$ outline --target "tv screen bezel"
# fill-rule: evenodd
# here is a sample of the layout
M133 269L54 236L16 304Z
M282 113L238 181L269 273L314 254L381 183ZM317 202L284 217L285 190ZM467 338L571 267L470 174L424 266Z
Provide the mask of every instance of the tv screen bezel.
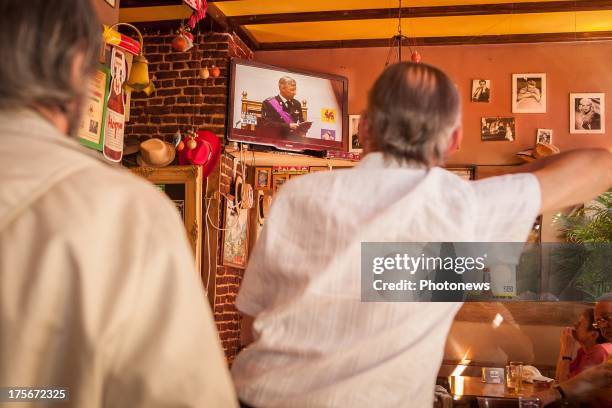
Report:
M303 151L307 150L320 151L348 151L348 79L343 76L330 74L326 74L300 70L295 70L284 68L244 59L232 58L230 61L230 89L228 105L228 124L227 137L228 141L268 146L274 147L280 150L289 151ZM317 78L339 81L343 83L342 100L342 141L331 141L313 138L295 137L294 139L284 140L274 137L265 137L250 135L240 134L243 130L234 128L234 110L235 102L240 102L235 100L235 91L236 68L237 64L273 70L290 74L294 74L305 75Z

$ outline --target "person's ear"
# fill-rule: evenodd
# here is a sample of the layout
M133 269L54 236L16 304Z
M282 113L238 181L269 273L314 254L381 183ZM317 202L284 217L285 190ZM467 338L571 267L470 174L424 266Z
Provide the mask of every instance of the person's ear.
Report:
M463 132L461 126L458 126L452 133L450 138L450 142L447 149L446 153L446 157L447 157L453 154L459 150L463 137Z

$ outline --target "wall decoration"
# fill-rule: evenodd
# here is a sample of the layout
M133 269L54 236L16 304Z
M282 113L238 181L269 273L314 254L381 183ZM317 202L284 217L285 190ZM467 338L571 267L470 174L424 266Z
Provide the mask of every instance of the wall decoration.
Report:
M542 73L534 74L512 74L512 113L546 113L546 74Z
M259 190L269 190L271 186L272 174L272 169L269 167L255 167L255 188Z
M116 0L106 0L104 1L108 4L113 8L116 6Z
M536 144L541 143L548 144L552 144L552 138L553 130L551 129L537 129L537 131Z
M605 93L570 93L570 133L577 134L583 133L586 134L601 134L605 133Z
M515 141L515 119L512 117L483 117L481 124L481 141Z
M312 166L309 168L309 172L312 173L322 171L330 171L331 169L330 167L326 166Z
M234 208L232 202L226 199L224 228L223 233L222 258L222 264L225 266L230 266L238 268L245 268L247 263L248 247L248 218L249 210L238 208Z
M289 180L289 174L274 174L272 179L273 191L274 193L278 192L278 190L283 184Z
M490 103L490 91L491 81L484 79L473 79L472 83L471 102Z
M110 93L107 104L107 109L105 123L104 145L103 149L104 157L110 161L116 162L120 162L123 155L125 122L125 95L123 85L127 78L128 67L125 55L119 48L114 47L111 54L111 78Z
M360 142L358 133L359 127L360 115L349 115L349 134L348 151L354 153L360 153L364 151Z
M78 132L79 141L86 146L101 151L103 148L104 128L106 112L106 101L108 97L109 84L110 80L110 71L105 66L100 66L88 84L88 92L86 105L81 120L81 125Z
M135 174L147 180L155 185L169 197L174 202L177 209L182 215L188 240L195 257L196 270L200 270L201 266L202 246L202 199L203 175L201 166L171 166L162 168L152 167L135 167L130 170Z
M475 166L463 166L459 167L446 167L446 170L454 174L455 174L461 178L467 180L474 180L475 178Z

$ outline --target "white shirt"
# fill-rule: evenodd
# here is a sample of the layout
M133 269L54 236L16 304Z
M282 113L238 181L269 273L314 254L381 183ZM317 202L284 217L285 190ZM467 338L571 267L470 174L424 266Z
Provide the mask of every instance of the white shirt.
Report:
M59 133L49 123L33 112L0 112L0 387L68 387L71 403L62 406L95 408L174 407L236 407L235 395L208 304L185 235L184 228L173 204L151 185L126 171L114 169L88 154L77 142ZM33 405L19 402L15 407L25 408Z
M460 303L362 303L360 297L360 242L452 242L525 241L540 208L540 189L536 178L530 174L509 175L470 183L439 167L430 170L404 167L385 161L381 154L369 154L355 169L315 173L292 180L284 185L274 202L245 274L237 302L239 310L254 317L254 343L238 355L231 370L240 400L257 407L432 407L436 377L443 355L445 340Z

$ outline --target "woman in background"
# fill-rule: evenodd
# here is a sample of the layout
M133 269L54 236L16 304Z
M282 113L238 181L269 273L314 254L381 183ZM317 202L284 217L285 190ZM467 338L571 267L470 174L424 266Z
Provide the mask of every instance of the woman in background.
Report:
M607 342L600 332L593 327L594 319L594 310L591 308L584 311L573 328L568 327L563 330L560 340L560 349L556 372L556 377L557 381L561 382L573 377L588 368L604 362L612 353L612 344ZM575 358L572 358L573 350L580 345Z

